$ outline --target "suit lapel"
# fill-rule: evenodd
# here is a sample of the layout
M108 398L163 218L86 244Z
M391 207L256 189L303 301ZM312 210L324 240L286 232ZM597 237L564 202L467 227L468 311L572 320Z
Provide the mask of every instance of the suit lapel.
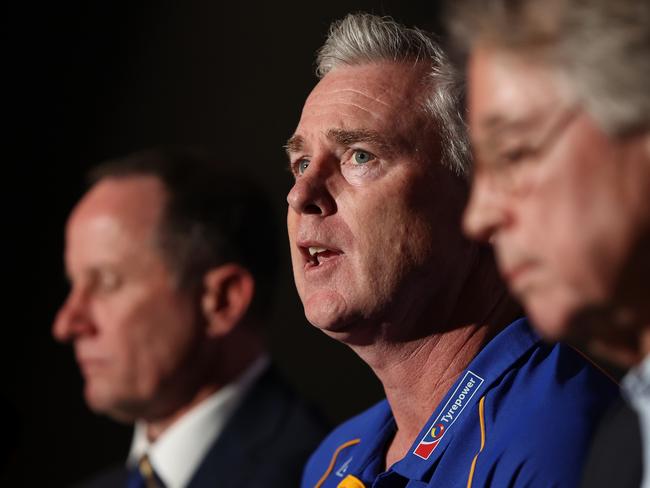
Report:
M188 488L220 487L221 488L246 486L245 477L254 475L254 469L258 460L265 456L265 449L272 441L277 430L281 425L287 409L286 396L281 393L284 387L275 370L271 367L258 379L228 422L226 427L217 440L211 447L189 484Z

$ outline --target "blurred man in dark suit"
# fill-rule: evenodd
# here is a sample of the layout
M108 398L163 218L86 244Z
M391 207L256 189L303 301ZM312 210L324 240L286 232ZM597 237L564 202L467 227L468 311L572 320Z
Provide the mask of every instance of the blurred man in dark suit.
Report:
M270 303L276 265L275 234L268 202L252 184L206 161L178 152L146 152L103 164L92 172L92 186L71 213L66 230L65 268L72 287L54 322L53 333L57 340L71 343L85 382L84 396L91 410L136 425L127 466L114 469L92 481L90 486L241 487L296 486L304 461L323 433L319 419L305 407L271 368L260 331Z
M565 0L477 1L453 2L456 11L454 29L468 56L470 128L476 159L472 196L465 217L465 227L470 236L493 243L502 273L514 293L523 302L536 328L550 339L568 338L587 343L593 350L625 368L634 367L623 381L623 390L640 417L646 468L644 486L650 486L650 321L647 279L650 272L650 89L650 2L638 0ZM623 405L602 425L610 434L599 433L595 449L600 453L587 470L586 486L638 486L640 457L638 424Z

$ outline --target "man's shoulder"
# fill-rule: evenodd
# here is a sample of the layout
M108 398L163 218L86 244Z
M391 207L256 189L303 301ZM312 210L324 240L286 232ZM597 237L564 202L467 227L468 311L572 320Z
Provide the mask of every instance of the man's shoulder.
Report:
M553 413L554 409L570 410L594 403L598 404L611 402L618 394L619 388L616 382L584 354L575 348L561 343L551 343L542 341L532 329L526 319L519 319L497 336L478 354L469 367L486 379L482 395L499 400L501 409L508 407L514 412L524 404L527 412L543 406L545 414Z
M387 401L384 399L361 413L345 421L328 434L311 456L304 470L302 486L314 486L319 479L326 473L329 466L334 464L339 457L347 456L359 443L364 434L371 430L379 431L378 427L385 422L387 416L391 414Z
M122 486L126 486L128 476L128 472L124 465L115 465L96 474L92 477L77 484L75 484L73 488L113 488Z
M485 410L491 412L493 427L528 433L514 438L530 445L537 443L551 447L554 455L566 448L574 451L590 439L594 427L607 408L619 395L619 387L615 381L575 348L560 343L552 344L540 343L527 357L505 374L485 395ZM579 442L569 446L559 440Z
M299 395L293 386L289 384L275 367L271 366L259 379L246 396L233 416L233 424L239 425L241 419L247 423L252 422L266 425L270 428L275 425L278 432L274 435L269 436L271 442L278 439L278 434L287 435L294 433L299 433L301 438L305 439L307 443L312 444L316 436L320 441L329 430L329 425L319 410ZM299 444L299 438L293 438L293 444Z
M618 385L576 349L562 344L544 343L530 328L526 320L519 320L484 348L470 365L467 371L477 378L476 396L462 399L463 391L455 389L449 401L459 404L458 412L450 418L459 420L453 427L444 423L438 445L430 460L437 463L431 482L446 484L460 466L465 469L472 486L547 486L570 487L578 485L586 453L595 428L604 411L618 396ZM424 429L429 429L437 421L432 418ZM444 413L433 414L437 420ZM418 461L411 464L418 466L423 463Z
M483 425L484 445L477 459L475 480L479 482L490 480L494 487L500 483L537 486L536 480L557 481L559 486L576 486L591 438L599 420L609 405L619 396L617 384L577 350L565 345L540 343L485 393Z
M303 467L308 457L328 431L327 425L320 413L302 399L274 368L269 368L254 384L232 416L224 430L206 455L190 486L213 486L217 485L245 487L264 486L294 486L298 484Z
M618 395L619 387L615 380L577 349L561 343L548 344L541 342L504 374L491 388L493 396L508 396L507 402L512 404L514 408L523 403L529 405L528 412L538 409L546 416L578 409L582 409L600 404L608 404Z

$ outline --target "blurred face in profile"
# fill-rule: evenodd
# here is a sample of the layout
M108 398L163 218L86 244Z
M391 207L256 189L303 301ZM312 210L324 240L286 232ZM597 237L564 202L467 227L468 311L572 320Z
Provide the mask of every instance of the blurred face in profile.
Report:
M464 227L469 236L493 243L501 271L512 291L523 303L534 323L543 334L552 339L565 338L571 331L572 317L583 308L608 299L641 224L648 221L650 180L649 145L647 136L612 137L604 132L590 115L576 103L559 75L550 68L522 56L479 45L469 60L469 89L470 129L476 162L471 198L464 217Z
M84 394L87 403L92 410L126 421L169 414L183 395L184 384L189 384L191 358L196 351L201 336L193 302L190 297L177 289L175 277L157 247L156 232L166 198L163 186L155 177L105 178L91 188L73 210L66 227L65 266L71 285L70 293L56 316L53 332L57 340L73 344L77 361L85 382Z

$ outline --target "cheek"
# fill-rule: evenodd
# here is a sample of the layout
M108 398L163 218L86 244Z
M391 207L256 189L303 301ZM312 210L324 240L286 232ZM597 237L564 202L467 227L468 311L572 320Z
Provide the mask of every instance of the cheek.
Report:
M173 297L167 297L161 294L156 294L156 300L148 299L140 301L127 309L116 325L112 340L113 353L119 358L118 368L124 381L131 384L144 394L148 394L160 383L163 378L171 374L189 355L197 338L196 327L190 307L185 303L180 303Z
M288 236L291 243L293 242L294 232L297 222L296 223L297 216L295 212L288 206L287 213L287 226Z
M142 334L137 340L142 351L147 353L152 363L167 367L163 369L172 369L187 356L199 339L199 329L198 318L188 302L175 303L173 298L169 298L165 307L161 302L165 303L163 298L159 299L147 310L143 310Z
M300 265L302 264L302 257L295 243L297 228L297 215L289 207L287 215L287 227L291 261L294 275L294 279L298 288L299 288L302 274L298 273Z
M569 279L582 289L584 293L595 298L603 292L603 285L613 277L611 267L620 247L618 241L627 233L620 211L625 192L619 185L619 176L614 170L615 155L611 154L607 147L596 146L590 151L586 151L582 154L574 154L571 160L567 162L563 181L558 181L557 186L561 192L557 197L556 214L558 221L557 230L561 244L562 256L558 256ZM600 150L600 154L591 152Z
M584 207L576 198L576 193L570 192L562 193L562 187L554 187L542 194L532 195L529 201L521 205L520 224L523 228L523 239L518 242L521 253L534 259L541 267L541 279L551 287L572 289L577 293L584 296L591 294L590 289L594 283L593 278L594 267L592 262L593 242L584 226L585 220L588 216Z
M379 301L386 301L393 295L400 284L413 270L431 266L430 262L437 240L432 229L433 222L437 218L423 211L423 207L411 208L407 202L400 200L400 195L394 195L380 201L371 211L364 214L355 224L360 227L356 233L359 237L357 240L360 257L359 268L356 272L361 279L357 282L361 290L367 289L372 290L372 296Z
M612 269L618 256L621 242L629 233L625 220L620 213L626 189L620 187L620 175L612 162L617 159L608 146L594 141L590 148L583 140L581 145L577 143L562 161L553 178L549 178L542 189L547 195L543 218L541 226L545 231L541 239L552 243L552 253L547 257L553 260L559 273L584 296L592 299L601 298L607 282L612 280Z

